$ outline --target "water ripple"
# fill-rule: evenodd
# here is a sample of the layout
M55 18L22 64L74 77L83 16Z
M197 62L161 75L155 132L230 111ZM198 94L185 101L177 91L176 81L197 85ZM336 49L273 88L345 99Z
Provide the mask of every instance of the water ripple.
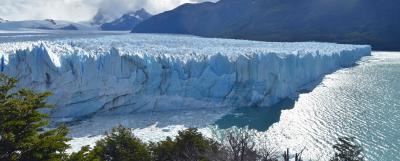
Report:
M320 158L320 160L328 160L331 155L332 147L338 137L343 136L353 136L357 138L363 146L365 155L367 160L378 161L390 161L400 160L400 117L400 53L374 52L372 56L367 57L360 61L358 66L338 71L325 77L321 84L309 93L301 94L298 99L292 107L281 111L279 121L275 123L255 122L258 124L265 124L264 129L269 129L265 132L272 145L276 145L283 148L289 148L299 151L306 147L304 154L305 158L310 159ZM248 113L241 111L245 117ZM265 115L265 117L274 117L269 115ZM253 116L246 116L251 119Z

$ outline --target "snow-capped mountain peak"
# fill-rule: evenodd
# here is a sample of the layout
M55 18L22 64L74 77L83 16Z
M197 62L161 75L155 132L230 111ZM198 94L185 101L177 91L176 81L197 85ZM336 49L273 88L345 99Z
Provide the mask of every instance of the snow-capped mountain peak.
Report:
M142 9L135 11L129 12L123 15L123 17L126 16L134 17L138 19L144 20L147 19L152 16L152 15L148 13L145 9L142 8Z
M16 21L0 20L0 30L38 30L36 29L43 30L92 30L92 27L88 25L77 23L66 21L50 19L46 19L42 20L32 20Z
M143 21L151 17L152 15L148 13L145 9L142 8L142 9L135 11L131 11L124 14L119 18L115 19L115 20L108 23L105 23L101 25L101 29L104 30L130 30Z
M0 18L0 23L7 22L9 20L7 20Z

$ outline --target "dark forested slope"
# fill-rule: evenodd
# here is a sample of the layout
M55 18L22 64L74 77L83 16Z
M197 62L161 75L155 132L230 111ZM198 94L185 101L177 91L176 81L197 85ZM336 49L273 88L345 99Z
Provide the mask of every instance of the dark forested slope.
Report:
M151 18L143 22L134 28L131 32L152 33L169 33L190 34L211 37L217 37L247 39L267 41L324 41L344 43L365 44L372 44L375 50L400 50L400 0L222 0L216 3L209 2L197 4L187 4L180 6L173 10L162 13Z

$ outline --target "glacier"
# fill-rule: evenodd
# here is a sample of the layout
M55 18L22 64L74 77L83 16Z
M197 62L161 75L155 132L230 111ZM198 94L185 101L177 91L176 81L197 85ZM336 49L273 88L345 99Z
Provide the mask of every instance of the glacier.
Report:
M82 37L11 41L0 41L1 72L19 79L18 87L28 87L38 91L50 91L54 94L47 100L58 107L50 111L52 117L75 118L92 116L96 114L128 114L140 112L162 111L188 109L231 107L269 106L295 94L308 84L340 68L351 66L362 57L371 54L371 45L350 45L330 43L306 42L285 43L281 42L262 42L242 40L203 38L194 36L158 34L119 34L121 35L86 36Z

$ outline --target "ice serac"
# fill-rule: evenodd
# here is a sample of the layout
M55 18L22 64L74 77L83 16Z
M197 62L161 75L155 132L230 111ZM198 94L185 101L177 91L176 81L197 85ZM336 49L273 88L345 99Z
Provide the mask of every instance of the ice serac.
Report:
M131 35L120 35L89 38L28 42L0 43L1 63L1 71L16 77L20 80L19 87L27 86L40 91L49 90L55 94L48 100L58 107L51 112L54 117L77 117L98 114L122 114L146 111L158 111L178 109L207 108L216 108L228 106L244 107L249 106L268 106L296 93L303 86L333 71L353 64L362 57L371 54L371 47L367 45L344 45L340 44L308 42L300 43L274 43L238 40L220 39L211 39L187 36L133 34Z

